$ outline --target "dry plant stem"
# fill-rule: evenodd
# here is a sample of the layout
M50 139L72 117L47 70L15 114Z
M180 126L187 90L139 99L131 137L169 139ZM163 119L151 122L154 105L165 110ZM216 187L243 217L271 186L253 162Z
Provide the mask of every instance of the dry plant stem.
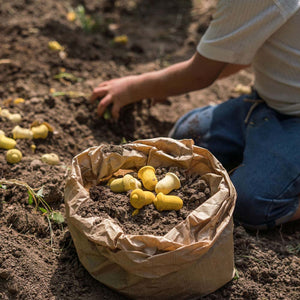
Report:
M53 252L54 252L53 245L53 232L50 219L48 215L47 217L46 215L49 227L50 235L50 246Z

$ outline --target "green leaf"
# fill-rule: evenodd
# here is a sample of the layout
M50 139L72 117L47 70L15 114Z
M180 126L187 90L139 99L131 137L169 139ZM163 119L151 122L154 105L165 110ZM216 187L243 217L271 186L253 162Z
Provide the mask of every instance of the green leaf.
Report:
M50 94L52 95L51 96L55 97L58 96L64 96L68 94L65 92L54 92Z
M104 113L103 116L104 119L107 120L111 119L112 115L111 117L111 112L110 108L107 108Z
M75 10L76 15L78 20L79 20L80 24L84 31L89 32L93 31L95 24L96 23L91 16L87 15L86 12L85 8L83 5L79 5Z
M72 81L80 81L81 79L76 77L76 76L70 73L62 72L54 76L54 79L66 79Z
M126 138L124 137L122 137L121 144L126 144L127 142Z
M31 205L33 204L33 195L28 191L27 190L28 196L28 204Z
M7 186L5 185L0 184L0 188L4 189L5 191L7 188Z
M36 194L37 196L42 197L44 196L43 192L44 194L43 186Z
M233 269L235 270L235 274L233 279L236 280L240 279L239 278L239 273L236 267Z
M85 9L83 5L78 5L76 9L77 13L81 15L82 16L86 15L85 14Z
M41 212L47 214L48 211L44 208L40 207L38 207Z
M63 223L64 222L64 218L62 214L59 212L52 212L51 216L50 217L53 221L59 224Z

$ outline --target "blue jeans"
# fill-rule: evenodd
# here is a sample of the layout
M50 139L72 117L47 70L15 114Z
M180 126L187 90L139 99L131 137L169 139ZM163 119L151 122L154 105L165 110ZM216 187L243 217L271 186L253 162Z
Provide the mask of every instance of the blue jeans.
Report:
M235 99L231 99L219 105L194 109L179 119L168 136L177 139L192 138L196 145L206 148L214 154L227 170L234 170L231 174L231 179L237 191L237 200L234 215L236 221L246 227L256 229L267 229L288 221L296 211L299 205L300 185L300 118L280 114L266 105L262 100L258 99L258 95L254 92L251 96L242 96Z

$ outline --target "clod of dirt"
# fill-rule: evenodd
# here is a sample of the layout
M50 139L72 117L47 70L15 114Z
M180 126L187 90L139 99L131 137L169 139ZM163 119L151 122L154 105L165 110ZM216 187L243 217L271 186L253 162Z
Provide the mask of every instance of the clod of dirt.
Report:
M7 221L8 226L12 226L14 229L21 233L35 233L44 235L47 231L47 224L44 217L39 214L33 214L26 211L17 211L11 213L8 218Z
M105 153L109 153L114 152L120 155L123 155L123 147L118 145L114 145L109 144L107 145L106 145L102 148L102 152Z
M44 186L43 192L43 196L45 201L49 204L57 203L61 203L63 200L63 193L58 189L56 184L50 184L45 187Z

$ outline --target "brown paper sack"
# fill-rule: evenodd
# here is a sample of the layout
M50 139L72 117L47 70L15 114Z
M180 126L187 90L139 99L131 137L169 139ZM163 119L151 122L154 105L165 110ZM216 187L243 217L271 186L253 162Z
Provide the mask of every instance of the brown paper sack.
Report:
M92 276L105 285L129 297L136 299L191 299L211 293L232 279L234 274L233 237L233 226L232 215L236 198L236 192L228 174L219 161L206 149L195 146L192 140L184 140L178 141L168 138L157 138L153 139L140 140L120 146L117 151L105 144L89 148L75 157L72 162L72 173L67 182L65 192L66 215L68 226L76 248L80 261ZM102 220L98 217L82 217L77 214L78 209L85 201L89 200L89 188L99 183L101 179L111 175L119 169L128 169L137 170L146 164L155 167L177 167L188 169L193 173L201 176L209 183L211 190L211 197L188 215L186 219L163 236L147 235L127 235L113 219L106 219Z

